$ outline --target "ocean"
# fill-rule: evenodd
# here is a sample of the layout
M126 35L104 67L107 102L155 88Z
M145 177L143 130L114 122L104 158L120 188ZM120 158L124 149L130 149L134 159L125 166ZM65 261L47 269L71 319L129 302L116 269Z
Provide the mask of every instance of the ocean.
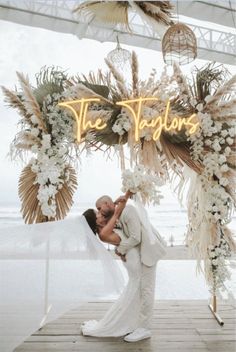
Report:
M148 210L149 216L153 224L158 230L158 231L165 239L168 242L171 235L174 236L174 244L178 245L183 244L184 239L184 235L187 229L187 214L185 209L177 208L175 204L167 203L160 206L162 207L158 206L158 210L154 207L149 207ZM24 223L20 211L20 204L0 204L0 228L3 228L7 226L15 225ZM81 214L85 210L89 208L94 208L94 205L91 203L82 203L79 205L73 206L68 216L72 216L76 214Z
M211 297L203 275L201 274L196 274L196 262L193 260L163 260L158 263L157 269L156 286L156 299L207 299ZM173 245L183 245L187 228L187 212L177 204L165 202L161 206L148 208L148 213L151 221L161 235L170 246L170 236L174 237ZM5 227L24 223L21 216L20 209L20 204L6 204L0 204L0 230L4 230ZM91 203L81 203L78 205L74 205L71 210L68 216L72 216L76 214L80 214L85 210L95 206ZM236 273L232 271L232 277L230 281L226 283L226 289L234 292L234 297L236 297ZM236 218L235 215L230 226L231 230L236 228ZM125 277L127 279L126 273L121 262L120 266ZM222 297L227 298L227 291Z

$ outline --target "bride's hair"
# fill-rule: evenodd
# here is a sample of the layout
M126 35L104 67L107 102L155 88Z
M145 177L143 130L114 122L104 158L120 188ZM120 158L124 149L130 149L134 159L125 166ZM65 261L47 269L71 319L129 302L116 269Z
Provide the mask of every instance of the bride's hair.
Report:
M94 210L95 209L87 209L82 215L84 216L89 226L95 235L96 235L97 229L96 218L96 214Z

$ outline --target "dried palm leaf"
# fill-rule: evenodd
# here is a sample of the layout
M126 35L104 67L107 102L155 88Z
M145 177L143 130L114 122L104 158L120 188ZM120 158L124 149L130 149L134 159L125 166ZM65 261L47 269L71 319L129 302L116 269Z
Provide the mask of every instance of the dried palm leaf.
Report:
M40 109L39 105L34 95L29 82L28 77L24 77L21 73L17 72L17 75L23 91L24 102L23 103L30 114L34 115L37 120L37 122L38 126L41 130L46 131L45 123L44 122Z
M104 24L111 24L115 25L119 23L129 29L128 19L128 15L129 1L85 1L72 11L78 14L85 19L87 23L91 22L93 20L100 22Z
M117 133L113 132L112 127L116 121L117 117L120 113L121 109L117 107L115 107L110 118L107 122L107 126L102 130L97 132L95 132L95 139L99 142L101 142L106 145L111 146L117 144L123 144L127 143L127 133L121 136Z
M73 90L76 94L78 99L87 98L96 98L100 99L99 104L105 104L109 109L109 107L114 104L111 102L102 95L100 95L88 87L88 84L87 84L80 83L75 86L74 86ZM76 105L78 104L74 104L74 108L76 108ZM100 90L103 94L104 92L104 90L101 91L101 88ZM92 85L91 85L91 88L95 87Z
M125 98L129 99L129 93L126 87L125 81L121 74L117 71L115 67L109 60L105 59L105 61L111 72L116 82L117 87L123 98L123 99Z
M169 163L170 164L174 163L172 162L176 162L181 166L185 165L184 164L184 163L197 173L199 174L202 172L203 168L198 162L192 160L192 158L190 154L190 151L189 146L181 144L175 144L171 143L165 135L164 133L160 136L160 141L164 152Z
M216 107L218 103L223 100L228 100L234 93L235 95L236 87L236 75L234 75L234 76L218 88L217 90L210 101L207 103L205 109L212 106L214 104Z
M174 23L171 19L171 10L173 10L174 6L169 2L171 1L135 1L135 3L143 12L147 17L159 23L161 23L167 26L174 24Z
M95 93L107 99L109 95L109 88L106 86L102 85L92 84L86 81L82 81L81 83L85 86L91 90Z
M68 83L68 79L66 73L59 67L51 66L49 67L43 66L40 71L36 76L37 88L34 89L34 95L36 99L40 106L42 106L44 100L47 95L51 95L54 93L58 93L58 94L62 93L65 88L67 87Z
M36 174L31 170L31 166L28 165L22 170L19 181L19 186L18 190L20 199L22 203L21 210L24 221L28 224L43 222L48 221L48 218L43 215L41 209L39 201L37 198L39 188L39 184L35 184ZM73 203L73 194L76 189L77 185L77 180L75 170L71 167L67 165L67 169L69 172L69 179L58 192L55 197L56 203L56 215L55 220L63 219L66 215L70 209Z
M214 63L210 63L199 69L198 68L194 69L196 70L193 80L193 86L191 87L192 93L195 97L198 102L202 101L203 102L206 96L215 94L216 90L221 86L223 81L225 80L228 75L228 71L221 65L216 66L216 64Z
M159 150L157 149L156 142L152 140L151 141L147 141L143 140L142 147L140 153L139 151L140 163L149 169L154 171L157 174L162 177L164 176L165 172L164 170L161 162Z

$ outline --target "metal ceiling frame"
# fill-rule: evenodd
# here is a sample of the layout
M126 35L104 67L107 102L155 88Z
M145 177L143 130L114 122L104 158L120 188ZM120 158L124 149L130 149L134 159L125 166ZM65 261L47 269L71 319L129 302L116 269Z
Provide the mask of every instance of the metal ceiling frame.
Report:
M133 46L137 46L155 50L161 51L161 40L157 33L154 33L151 27L143 23L141 24L140 20L136 14L132 13L130 26L134 33L132 34L118 26L114 27L106 25L100 25L91 21L89 24L84 21L79 22L75 15L71 11L79 1L56 0L52 1L44 0L27 0L21 1L11 0L0 0L0 19L30 26L38 27L64 33L70 33L82 38L94 39L103 42L116 42L117 34L121 43ZM222 31L199 25L188 24L193 30L197 38L198 44L198 58L200 59L219 62L232 65L236 65L236 33ZM187 3L203 3L205 1L191 1Z

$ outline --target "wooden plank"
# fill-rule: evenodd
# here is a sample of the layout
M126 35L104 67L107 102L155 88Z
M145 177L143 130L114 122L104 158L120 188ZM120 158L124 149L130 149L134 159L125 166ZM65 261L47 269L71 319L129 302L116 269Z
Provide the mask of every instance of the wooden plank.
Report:
M231 305L224 301L218 306L222 309L221 315L225 322L224 326L220 327L209 310L206 300L197 301L195 300L170 300L168 301L156 301L155 305L152 329L152 338L150 339L131 344L124 342L122 337L118 338L109 337L105 338L86 337L81 335L80 326L83 321L93 319L99 319L111 306L112 302L91 302L72 310L56 320L44 326L41 330L36 332L14 351L17 352L106 352L172 352L236 352L235 317L236 310Z

